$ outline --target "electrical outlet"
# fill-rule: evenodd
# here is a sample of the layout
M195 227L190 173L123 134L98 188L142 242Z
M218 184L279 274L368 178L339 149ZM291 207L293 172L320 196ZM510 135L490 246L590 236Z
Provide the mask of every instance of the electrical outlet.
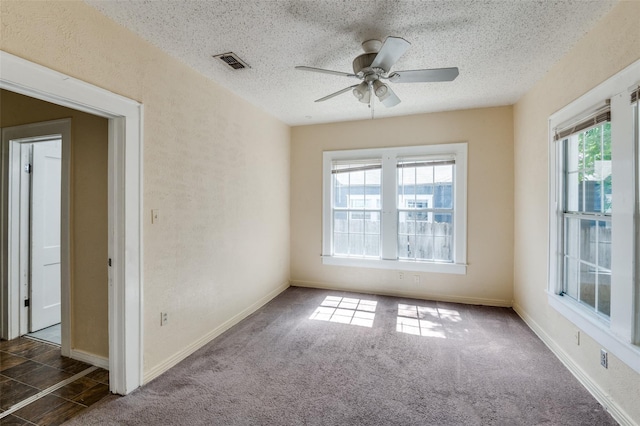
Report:
M167 325L168 321L168 313L164 312L161 312L161 326L163 326Z
M604 368L608 368L608 354L606 350L605 349L601 349L600 352L600 363Z
M413 279L414 284L419 284L420 282L420 277L419 275L415 275L414 274Z
M399 272L398 275L398 279L400 280L404 280L404 272Z
M580 331L578 330L577 329L574 333L574 340L575 344L579 346L580 344Z

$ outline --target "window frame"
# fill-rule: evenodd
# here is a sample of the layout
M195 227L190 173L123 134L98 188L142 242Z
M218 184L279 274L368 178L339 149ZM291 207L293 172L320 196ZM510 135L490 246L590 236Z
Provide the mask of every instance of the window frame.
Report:
M585 209L586 193L583 185L583 193L582 206L578 206L573 209L569 206L570 185L567 179L567 175L575 173L579 174L588 172L588 169L580 169L578 160L576 164L577 170L567 170L570 161L569 156L571 150L566 142L573 138L599 127L604 131L603 125L611 124L610 120L606 119L588 127L575 131L561 138L556 137L555 143L560 144L558 148L562 153L562 159L558 160L562 162L562 182L561 199L559 205L559 211L562 233L562 246L563 264L558 266L562 269L562 276L558 276L559 284L562 288L562 294L572 298L577 301L588 310L593 308L594 312L605 321L609 322L609 315L601 311L601 307L599 302L600 290L599 276L603 273L611 276L611 265L607 268L603 267L603 263L598 258L601 253L601 249L599 245L600 229L601 223L606 223L612 226L612 213L600 204L600 212L593 209ZM580 225L581 221L595 222L598 229L595 233L596 245L595 259L588 260L583 257L581 251L582 245L580 233ZM592 268L595 276L594 289L594 305L592 306L582 298L580 286L580 271L585 266ZM566 269L567 263L572 260L577 262L575 271L579 275L575 277L578 289L576 295L572 296L567 289L567 273ZM579 253L567 254L567 249L572 245L567 242L567 224L570 220L577 222L578 233L574 236L578 239L572 247ZM605 197L604 192L604 187L600 187L600 201L604 204ZM605 103L605 108L609 110L609 104ZM600 185L605 181L600 179Z
M637 110L630 102L630 94L640 83L640 61L637 61L549 117L548 138L549 144L549 226L548 269L548 302L553 308L634 370L640 373L640 306L632 301L639 297L640 289L634 260L638 255L638 235L640 220L638 215L639 183L637 177L639 160L638 155L638 138ZM554 141L555 131L566 123L584 117L601 106L606 99L610 99L611 111L613 205L611 217L612 229L612 263L610 316L608 320L569 297L563 297L564 215L564 137ZM635 161L624 161L631 158Z
M323 152L323 165L322 180L323 184L322 221L322 262L326 265L331 265L408 271L458 274L462 275L466 274L467 238L467 167L468 147L466 142L457 143L381 148L371 148ZM429 261L401 260L397 259L397 162L401 157L425 157L455 159L454 178L454 261L450 263ZM381 229L381 255L379 259L335 256L331 253L333 249L332 208L332 161L382 158L381 202L382 206Z

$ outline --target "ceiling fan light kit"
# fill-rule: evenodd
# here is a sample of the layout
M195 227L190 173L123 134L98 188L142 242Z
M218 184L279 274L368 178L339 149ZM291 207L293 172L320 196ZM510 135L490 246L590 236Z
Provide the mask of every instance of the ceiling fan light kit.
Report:
M354 95L358 100L362 100L365 96L366 92L367 94L369 90L368 84L365 82L363 82L358 85L352 91Z
M361 83L346 88L316 100L315 102L322 102L351 90L354 96L361 102L370 104L372 92L385 107L393 107L401 102L389 85L385 84L380 80L387 80L394 83L409 83L453 81L459 74L458 68L423 69L406 71L398 71L390 72L391 68L406 51L410 47L410 43L402 38L389 36L383 43L378 40L368 40L362 43L362 47L365 52L354 59L352 65L354 74L304 66L295 66L299 70L329 74L359 79Z

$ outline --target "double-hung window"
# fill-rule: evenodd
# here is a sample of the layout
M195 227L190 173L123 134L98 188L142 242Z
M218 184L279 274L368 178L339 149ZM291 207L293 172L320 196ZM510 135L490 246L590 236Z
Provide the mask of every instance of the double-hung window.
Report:
M564 159L563 170L563 202L562 211L564 248L563 257L562 293L578 301L590 310L606 318L610 317L611 281L611 248L613 198L610 108L607 102L602 108L576 124L572 124L568 129L557 130L555 139L560 145Z
M335 161L332 165L332 220L334 251L335 255L348 256L369 257L376 258L380 256L381 191L381 160L369 160Z
M638 258L640 253L639 174L639 116L637 99L639 91L640 60L551 116L549 120L550 139L549 244L549 304L633 369L640 372L640 293Z
M324 152L323 162L323 262L327 264L418 271L430 271L462 274L466 273L466 181L467 143L437 145Z

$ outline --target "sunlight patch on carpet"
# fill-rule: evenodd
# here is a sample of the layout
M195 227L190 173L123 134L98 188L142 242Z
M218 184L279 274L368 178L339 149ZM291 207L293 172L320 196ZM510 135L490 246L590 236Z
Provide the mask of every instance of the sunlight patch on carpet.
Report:
M333 322L368 327L372 327L375 316L375 312L377 305L377 301L333 296L327 296L317 309L314 312L309 319Z
M461 322L460 313L454 310L414 305L398 304L398 315L396 323L396 331L403 333L427 337L446 338L443 322Z

